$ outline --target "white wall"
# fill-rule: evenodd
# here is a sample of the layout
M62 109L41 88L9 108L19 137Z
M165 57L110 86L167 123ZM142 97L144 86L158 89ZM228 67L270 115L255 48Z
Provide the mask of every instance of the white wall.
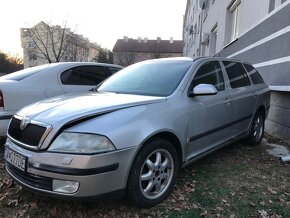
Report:
M213 27L217 24L217 32L216 53L222 50L228 43L227 36L229 27L227 24L227 20L228 12L227 8L233 0L214 0L216 1L209 0L209 7L204 12L205 14L202 26L202 32L206 33L210 33ZM246 31L256 23L268 14L269 6L269 0L241 0L240 17L239 30L239 34L242 34ZM199 5L196 5L196 0L188 0L186 13L185 18L185 27L188 26L194 25L195 23L199 24L198 18L201 13L201 9L193 10L193 8L199 8ZM184 30L184 43L185 43L183 56L187 56L192 57L193 55L197 56L196 50L199 48L199 33L195 43L191 43L190 39L193 37L189 33L189 31ZM208 56L210 53L210 45L206 45L208 46L203 46L204 51L205 49L204 55Z

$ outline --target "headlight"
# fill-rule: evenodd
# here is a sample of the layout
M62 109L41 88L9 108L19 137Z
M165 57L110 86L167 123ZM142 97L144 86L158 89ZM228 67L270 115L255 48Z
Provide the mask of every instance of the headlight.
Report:
M104 136L92 134L82 133L75 133L63 132L55 139L51 145L48 150L51 151L61 152L76 153L98 153L116 150L112 143L111 143L109 139Z

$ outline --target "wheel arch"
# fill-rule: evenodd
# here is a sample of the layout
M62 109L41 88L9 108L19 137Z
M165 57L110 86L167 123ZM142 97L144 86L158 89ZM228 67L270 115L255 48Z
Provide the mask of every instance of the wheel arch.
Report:
M262 105L255 111L257 112L253 115L256 116L256 114L261 113L264 119L266 118L266 110L264 106Z
M183 160L183 152L182 147L180 141L176 135L171 132L167 131L162 131L164 132L159 132L151 136L143 142L141 148L140 146L140 150L144 144L149 141L153 140L157 138L161 138L167 140L172 143L176 151L178 156L178 160L179 168L181 168Z
M180 140L179 139L175 134L169 131L162 131L149 136L149 137L144 140L139 147L132 161L131 160L130 170L128 171L126 184L126 188L128 188L128 179L131 172L131 170L136 158L138 155L140 151L147 142L152 141L159 138L165 139L172 143L172 144L176 150L178 158L178 164L179 170L182 166L183 160L183 152Z

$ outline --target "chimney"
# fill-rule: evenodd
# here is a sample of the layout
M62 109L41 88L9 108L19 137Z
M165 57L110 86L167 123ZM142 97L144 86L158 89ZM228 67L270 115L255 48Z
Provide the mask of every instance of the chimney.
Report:
M139 35L138 39L138 43L141 43L141 37Z
M175 41L173 41L173 37L170 37L170 42L171 44Z
M148 37L144 37L144 43L147 43L148 39Z
M128 42L128 36L124 36L124 41L127 42Z
M160 43L161 41L161 37L157 37L157 43Z

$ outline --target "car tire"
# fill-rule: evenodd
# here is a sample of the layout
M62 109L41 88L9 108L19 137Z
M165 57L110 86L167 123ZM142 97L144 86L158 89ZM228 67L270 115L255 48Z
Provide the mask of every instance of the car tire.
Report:
M128 193L129 197L133 204L139 207L144 208L148 208L160 203L165 199L166 199L171 192L175 184L178 174L179 169L178 162L178 156L176 150L172 144L172 143L162 138L158 138L150 141L145 144L141 149L137 155L132 166L129 177L128 182Z
M262 139L264 135L265 118L261 112L258 112L255 116L252 123L249 135L248 134L247 142L251 145L258 145L260 144Z

